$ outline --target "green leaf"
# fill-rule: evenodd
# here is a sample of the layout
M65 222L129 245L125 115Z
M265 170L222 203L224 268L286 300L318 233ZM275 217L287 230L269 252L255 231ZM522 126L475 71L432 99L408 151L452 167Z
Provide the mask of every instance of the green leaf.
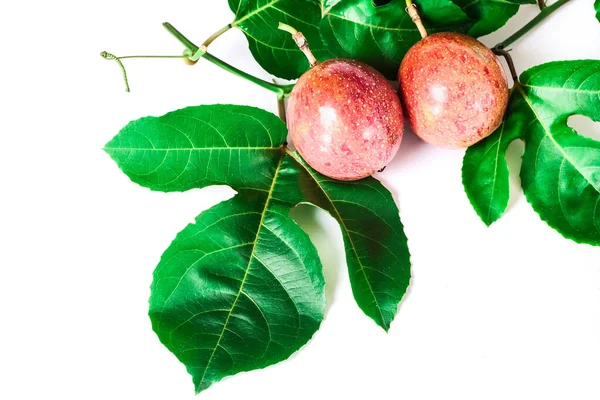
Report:
M218 184L225 184L242 189L246 187L268 189L271 184L271 169L281 156L281 147L287 135L287 130L275 115L256 108L230 105L203 105L175 111L160 117L147 117L131 122L105 146L105 150L117 164L134 182L157 191L183 191Z
M338 221L343 236L350 279L355 300L364 313L387 331L396 313L398 305L410 282L410 256L398 209L390 192L377 180L371 177L355 182L346 182L334 180L321 175L310 167L297 153L290 153L299 172L297 185L302 189L302 195L305 201L323 209Z
M278 29L279 22L283 22L292 26L303 33L309 42L312 51L317 58L322 61L331 57L319 34L318 25L321 17L319 2L315 0L229 0L230 9L235 13L235 18L232 24L244 32L248 40L250 49L257 62L268 72L281 78L290 79L299 78L309 67L308 61L289 34Z
M375 6L371 0L342 0L338 2L325 2L322 6L323 19L320 24L321 34L329 49L335 56L356 59L375 67L389 79L396 80L400 62L410 47L421 39L418 30L405 10L405 2L401 0L393 0L385 5ZM450 0L422 0L419 4L422 10L422 18L429 33L444 31L466 32L471 25L471 21L458 6L454 5Z
M596 0L594 4L594 5L596 12L596 17L600 22L600 0Z
M227 184L239 192L235 197L204 212L179 234L163 255L154 275L150 303L150 317L155 331L164 345L184 363L199 392L225 377L243 371L265 367L285 359L309 340L323 319L324 305L322 268L316 250L305 233L289 218L289 210L301 203L310 203L328 210L340 223L345 240L348 266L354 294L360 307L381 326L387 330L411 278L407 242L392 195L373 177L354 183L333 181L323 177L306 165L299 155L286 149L284 143L287 132L284 124L272 114L250 107L214 105L185 108L160 117L147 117L131 123L106 145L106 150L133 181L154 190L179 191L215 184Z
M564 236L577 242L600 245L600 142L579 135L566 124L569 116L578 114L587 116L596 121L600 121L600 60L580 60L553 62L534 67L524 72L512 92L509 109L504 125L481 143L467 150L463 167L463 183L471 201L484 222L488 223L501 215L506 207L505 200L508 195L508 175L504 154L509 143L516 138L522 138L526 143L521 170L521 183L527 199L542 219ZM500 156L489 156L495 152ZM483 215L491 215L487 220Z
M260 191L245 191L203 213L190 225L179 234L164 254L154 274L150 300L150 317L155 331L164 345L179 358L192 376L197 393L225 377L243 371L266 367L287 358L307 342L318 328L323 318L325 301L323 291L322 269L316 250L305 233L288 216L290 205L275 198L278 191L276 179L273 179L273 190L267 193Z
M509 199L509 172L506 157L506 152L511 142L519 137L520 132L517 119L514 117L506 119L498 129L489 138L470 147L465 154L463 162L462 174L463 184L467 195L475 210L484 223L488 226L500 218L507 208ZM506 115L512 117L516 102L510 102Z
M486 35L504 26L509 19L516 14L521 4L536 4L536 0L451 0L456 4L461 7L466 14L476 22L469 30L468 34L474 37L478 37Z

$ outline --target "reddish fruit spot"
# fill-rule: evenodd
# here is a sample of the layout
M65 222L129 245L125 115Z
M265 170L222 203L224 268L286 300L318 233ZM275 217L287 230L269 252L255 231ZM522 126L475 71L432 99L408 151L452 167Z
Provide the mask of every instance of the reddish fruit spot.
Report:
M342 143L341 150L345 153L347 154L345 155L351 155L352 153L352 152L348 147L346 143L344 143L343 145Z
M489 70L487 66L486 67L485 65L484 70L485 75L489 75Z

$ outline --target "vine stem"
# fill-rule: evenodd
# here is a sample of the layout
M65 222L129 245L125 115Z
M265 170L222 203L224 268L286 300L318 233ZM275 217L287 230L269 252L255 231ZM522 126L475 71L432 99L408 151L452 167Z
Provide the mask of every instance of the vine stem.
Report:
M497 44L494 48L502 50L509 46L518 40L549 16L571 0L559 0L549 6L544 6L539 14L535 17L528 23L519 30L509 37L503 41Z
M247 80L280 96L285 97L289 95L294 85L279 85L262 80L252 75L238 69L209 53L204 49L197 46L187 38L172 25L166 21L163 25L168 31L184 45L191 55L190 58L193 62L196 59L202 58L237 76ZM222 30L226 31L227 29L223 28Z
M412 0L406 0L406 6L405 10L409 15L419 31L422 38L429 36L425 28L418 12L416 4L413 3Z

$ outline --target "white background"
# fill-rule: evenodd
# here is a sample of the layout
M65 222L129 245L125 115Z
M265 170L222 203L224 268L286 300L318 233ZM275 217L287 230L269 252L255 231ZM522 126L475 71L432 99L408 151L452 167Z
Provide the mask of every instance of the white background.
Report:
M248 104L276 112L275 96L202 60L193 68L178 60L126 60L132 91L125 94L118 66L99 57L102 49L117 54L178 54L183 48L160 26L163 21L171 22L198 43L233 19L225 0L164 1L106 0L99 2L69 1L4 1L0 6L0 103L0 238L0 399L194 399L193 385L183 366L157 341L146 314L152 271L175 234L202 211L234 194L229 188L215 187L178 194L159 194L132 184L101 149L129 120L198 104L223 103ZM199 395L204 399L303 399L307 398L458 399L599 399L600 390L600 249L567 241L538 218L518 187L519 145L510 147L512 189L509 212L489 229L479 221L462 190L460 170L463 151L443 150L427 145L408 133L394 162L378 177L391 189L399 203L412 255L413 282L388 335L362 314L353 301L345 268L340 231L328 216L306 210L296 214L312 236L323 259L327 281L328 309L325 321L311 342L289 360L269 368L227 378ZM514 46L512 54L519 70L557 59L600 58L600 24L595 20L591 0L574 0ZM231 31L212 45L212 53L264 79L270 79L252 59L241 31ZM507 26L482 40L490 46L505 38L537 13L535 6L525 6ZM600 139L600 126L580 117L571 124Z

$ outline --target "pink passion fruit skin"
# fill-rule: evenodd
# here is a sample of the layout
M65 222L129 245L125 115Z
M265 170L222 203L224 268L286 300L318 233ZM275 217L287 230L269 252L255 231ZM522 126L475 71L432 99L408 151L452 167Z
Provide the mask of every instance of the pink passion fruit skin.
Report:
M338 180L356 180L364 178L383 168L392 159L399 148L403 132L403 121L402 108L396 92L382 75L371 67L355 61L342 59L332 59L316 65L299 79L292 91L288 105L288 128L294 145L309 165L322 174Z
M448 148L462 148L467 147L490 135L501 123L508 101L508 89L506 77L500 64L493 52L480 42L468 36L455 33L438 33L426 37L412 47L403 60L399 72L399 85L408 120L414 132L426 142Z

